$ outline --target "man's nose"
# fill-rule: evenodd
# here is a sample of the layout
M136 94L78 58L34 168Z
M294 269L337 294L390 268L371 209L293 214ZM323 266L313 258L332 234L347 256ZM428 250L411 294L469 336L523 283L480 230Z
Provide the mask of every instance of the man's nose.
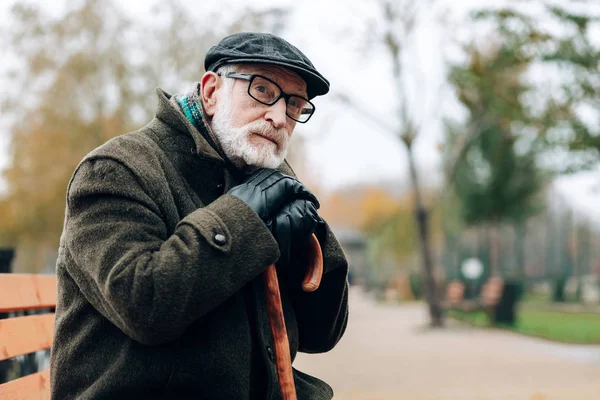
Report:
M269 106L268 110L265 115L265 119L271 122L274 128L278 129L282 128L286 126L287 119L286 110L286 101L284 98L280 98L274 105Z

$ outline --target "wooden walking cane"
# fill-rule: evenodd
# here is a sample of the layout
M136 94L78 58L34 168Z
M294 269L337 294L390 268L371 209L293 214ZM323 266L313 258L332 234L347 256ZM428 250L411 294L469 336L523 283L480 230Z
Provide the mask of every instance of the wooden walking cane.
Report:
M264 274L268 316L274 340L276 365L278 373L280 387L283 400L295 400L297 399L293 376L291 358L280 293L275 264L273 264L267 268ZM307 273L302 283L303 290L310 292L314 291L319 287L323 272L323 255L318 240L313 233L309 242L308 250L309 256L309 264L307 268Z

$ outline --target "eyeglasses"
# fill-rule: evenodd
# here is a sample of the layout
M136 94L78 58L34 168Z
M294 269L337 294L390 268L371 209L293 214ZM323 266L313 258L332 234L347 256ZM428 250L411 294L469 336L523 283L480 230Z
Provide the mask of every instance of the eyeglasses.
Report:
M306 123L311 117L315 110L315 106L306 98L296 95L291 95L284 92L279 85L264 76L230 72L225 75L225 77L236 79L241 79L249 81L248 90L249 96L261 103L270 106L275 104L280 98L284 98L286 102L286 115L295 121L302 123Z

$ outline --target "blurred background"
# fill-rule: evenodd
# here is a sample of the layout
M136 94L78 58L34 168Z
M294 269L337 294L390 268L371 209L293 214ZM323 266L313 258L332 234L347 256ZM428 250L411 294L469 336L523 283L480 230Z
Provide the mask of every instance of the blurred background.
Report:
M308 124L296 127L289 158L300 178L317 193L322 206L320 212L336 232L350 260L351 318L346 336L335 350L324 355L300 355L294 366L328 381L341 399L600 399L600 68L600 4L597 0L516 1L426 0L236 1L230 0L197 2L128 0L18 1L3 0L0 4L0 248L0 272L53 273L64 215L66 185L75 167L85 154L112 137L141 127L154 116L157 85L171 93L186 92L202 77L204 52L228 33L250 30L274 32L299 47L331 82L331 94L315 100L317 112ZM47 361L32 356L0 363L0 380L38 368Z

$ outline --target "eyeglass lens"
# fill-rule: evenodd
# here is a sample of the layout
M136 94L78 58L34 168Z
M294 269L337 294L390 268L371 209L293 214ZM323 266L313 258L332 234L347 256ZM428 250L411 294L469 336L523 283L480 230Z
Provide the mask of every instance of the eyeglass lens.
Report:
M250 82L249 94L258 101L265 104L270 105L274 103L281 93L281 89L274 83L259 76L257 76ZM292 118L301 122L307 120L315 110L311 103L299 96L291 95L287 100L287 114Z

